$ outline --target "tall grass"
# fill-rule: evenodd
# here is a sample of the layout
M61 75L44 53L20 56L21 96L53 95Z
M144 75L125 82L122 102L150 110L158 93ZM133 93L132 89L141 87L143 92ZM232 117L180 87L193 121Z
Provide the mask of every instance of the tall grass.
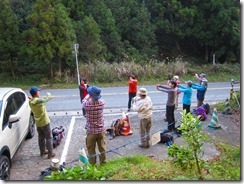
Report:
M182 80L195 80L194 77L195 73L206 73L208 78L210 82L225 81L230 81L230 79L240 80L240 64L231 64L202 65L202 66L191 64L185 61L181 58L175 58L175 61L166 62L168 61L159 62L151 59L148 63L142 64L138 64L133 61L129 62L111 63L113 64L101 62L86 64L82 64L79 69L80 75L86 78L91 82L96 83L114 83L118 82L127 81L129 74L133 73L139 80L139 82L146 83L152 81L165 81L171 79L174 75L178 75Z
M128 76L132 73L137 77L141 85L160 83L164 83L175 75L179 76L181 81L192 80L196 80L194 76L197 73L206 73L209 82L230 81L231 79L240 80L240 72L241 70L240 63L230 64L227 63L223 64L217 64L213 65L211 64L205 65L207 64L200 65L189 59L185 59L181 57L170 59L166 58L164 61L151 60L147 62L137 63L134 61L124 61L116 63L111 63L99 61L88 63L79 62L79 73L81 77L87 78L89 83L98 85L102 87L127 85ZM49 88L72 88L77 87L77 74L76 70L72 71L70 69L66 69L63 73L62 78L56 76L52 79L37 73L30 76L20 76L14 79L4 73L0 74L0 86L16 86L24 88L33 84Z

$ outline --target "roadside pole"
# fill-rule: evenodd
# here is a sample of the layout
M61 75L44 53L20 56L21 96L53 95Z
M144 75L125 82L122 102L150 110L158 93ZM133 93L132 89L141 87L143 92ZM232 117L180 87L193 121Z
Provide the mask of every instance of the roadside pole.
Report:
M79 82L80 78L79 72L78 61L78 52L79 44L74 44L74 46L76 57L76 61L77 73L78 85L80 85L80 80Z

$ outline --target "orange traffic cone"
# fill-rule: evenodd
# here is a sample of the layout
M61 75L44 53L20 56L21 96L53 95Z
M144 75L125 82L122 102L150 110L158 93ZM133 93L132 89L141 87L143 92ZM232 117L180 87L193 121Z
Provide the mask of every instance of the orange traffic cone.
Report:
M122 123L123 126L122 127L121 134L124 136L131 135L133 133L130 128L130 122L128 116L128 114L123 112L123 116Z

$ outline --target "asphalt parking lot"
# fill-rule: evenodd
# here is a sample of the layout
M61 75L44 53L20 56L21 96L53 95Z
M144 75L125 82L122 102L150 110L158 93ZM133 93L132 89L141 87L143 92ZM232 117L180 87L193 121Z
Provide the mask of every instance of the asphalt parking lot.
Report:
M62 126L65 128L65 136L60 145L53 150L56 154L55 158L59 159L61 163L65 162L67 167L78 164L79 151L81 147L85 148L85 118L78 114L63 114L61 115L56 113L54 114L50 114L51 124L51 128ZM122 156L133 155L147 155L151 157L154 157L160 160L168 159L166 150L167 146L164 144L157 144L152 146L148 149L138 147L139 139L139 120L137 114L134 112L129 112L130 124L133 134L129 136L119 136L112 139L110 135L107 135L107 156L108 160ZM40 173L50 166L51 162L47 157L40 157L37 138L37 131L35 135L32 139L24 141L14 158L12 164L10 180L15 181L40 180ZM164 114L164 110L156 110L153 114L153 126L151 129L151 134L165 128L168 124L163 120ZM208 160L220 154L218 150L215 147L213 143L207 143L204 145L205 153L203 159ZM116 112L118 113L109 113L105 114L105 120L106 128L110 126L113 120L121 117L122 113ZM182 138L174 135L175 143L184 144ZM179 119L180 115L180 111L176 111L176 119ZM203 124L207 125L211 119L211 117Z

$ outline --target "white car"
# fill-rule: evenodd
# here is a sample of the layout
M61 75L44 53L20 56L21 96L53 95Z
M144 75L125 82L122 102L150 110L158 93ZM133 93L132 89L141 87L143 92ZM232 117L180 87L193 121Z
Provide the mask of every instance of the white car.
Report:
M0 88L0 180L9 180L10 176L11 160L15 154L18 148L21 144L24 139L28 138L32 138L35 133L35 123L34 118L29 105L29 100L27 95L22 89L18 88Z

